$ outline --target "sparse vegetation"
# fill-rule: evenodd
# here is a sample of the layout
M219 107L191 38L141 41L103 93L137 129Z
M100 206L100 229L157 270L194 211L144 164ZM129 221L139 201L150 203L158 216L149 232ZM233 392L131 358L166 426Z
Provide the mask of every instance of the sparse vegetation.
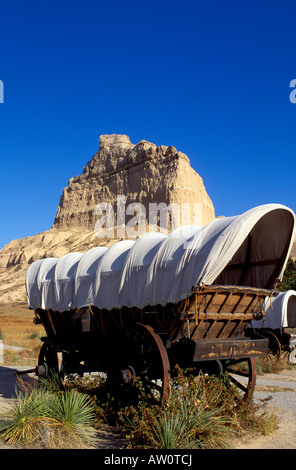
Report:
M96 428L104 423L115 424L127 437L127 447L135 449L149 448L160 449L195 449L205 448L210 449L231 447L234 438L238 438L243 431L250 430L264 434L271 433L277 426L276 416L266 412L250 400L241 400L236 389L232 387L227 377L219 378L202 374L194 375L177 368L177 374L173 384L170 399L164 407L150 405L140 383L137 384L138 402L119 402L109 392L105 380L100 377L72 378L61 385L57 377L41 380L37 389L24 386L22 392L18 393L15 405L11 411L0 419L0 438L10 443L29 447L58 448L82 448L93 445L96 434Z
M275 415L264 412L250 400L242 400L239 396L236 388L232 387L226 375L223 380L214 376L208 376L201 373L197 376L185 374L179 369L168 403L164 408L148 407L144 399L138 408L130 407L121 410L119 414L123 428L127 434L129 441L128 448L184 449L196 449L205 448L209 449L230 448L234 439L239 437L241 432L247 430L253 430L263 433L274 430L278 424Z
M27 366L36 365L40 348L40 337L45 335L42 325L33 325L34 312L28 309L27 303L17 303L15 304L0 304L0 339L2 339L5 344L22 348L22 351L16 351L5 349L4 354L4 363L8 365L18 366L23 365Z
M169 401L164 408L149 405L138 382L138 392L140 399L137 403L120 401L108 388L104 377L69 377L62 389L59 382L53 378L49 381L40 380L38 390L25 390L17 396L16 403L12 411L1 419L1 435L2 439L25 446L38 446L54 448L84 447L92 444L96 428L105 423L115 425L127 436L129 448L176 448L224 448L231 447L233 440L248 429L263 434L270 434L277 426L277 418L272 414L265 412L264 405L258 406L251 401L243 401L238 397L236 389L230 387L226 376L218 379L213 376L198 375L194 376L179 369ZM36 365L40 346L40 337L44 335L43 327L32 323L33 315L26 305L0 306L0 320L2 336L7 344L22 347L24 351L5 350L5 365ZM272 358L268 360L257 359L257 374L275 371L288 366L286 360L277 361ZM84 397L93 409L92 419L83 425L79 424L78 410L81 406L80 396ZM39 402L46 403L51 407L51 415Z
M296 290L296 261L293 261L290 257L286 266L282 282L279 283L278 288L280 291L295 290Z
M48 448L80 448L86 445L91 445L95 435L94 422L95 418L94 407L89 397L74 390L68 389L64 391L54 392L44 387L36 388L27 389L17 394L15 405L0 422L0 438L9 443L27 445L37 445Z
M262 357L258 357L254 360L256 360L256 366L257 374L260 375L267 373L279 373L283 370L294 366L288 363L288 356L283 356L283 354L280 358L276 358L278 357L271 355L267 356Z

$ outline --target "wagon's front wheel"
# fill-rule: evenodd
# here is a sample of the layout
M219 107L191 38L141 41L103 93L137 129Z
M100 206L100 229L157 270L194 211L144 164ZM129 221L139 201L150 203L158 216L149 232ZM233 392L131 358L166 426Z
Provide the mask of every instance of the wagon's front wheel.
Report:
M56 374L62 381L64 377L63 354L60 348L56 345L50 341L46 341L42 346L39 354L37 370L37 375L44 378L50 375Z
M254 392L256 383L256 365L255 358L251 357L234 360L226 361L224 365L224 372L227 372L231 383L239 389L243 394L243 398L251 398Z

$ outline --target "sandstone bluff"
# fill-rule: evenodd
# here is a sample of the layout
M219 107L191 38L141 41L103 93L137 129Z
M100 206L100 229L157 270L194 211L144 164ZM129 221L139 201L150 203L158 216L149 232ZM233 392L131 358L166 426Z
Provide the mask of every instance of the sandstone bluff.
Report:
M172 146L158 146L144 140L135 145L131 143L129 137L125 135L102 135L99 141L99 150L88 163L85 167L82 175L72 178L63 192L53 226L59 229L73 229L78 228L93 230L95 222L94 206L101 202L108 202L115 207L117 195L126 195L126 204L134 202L142 203L148 210L148 204L152 202L169 204L202 203L202 221L203 225L214 219L214 207L205 189L202 179L191 167L187 156Z
M98 203L105 202L115 205L118 194L126 196L126 203L141 202L146 208L151 202L168 204L175 203L181 205L182 203L201 204L202 210L202 222L203 226L215 218L214 207L201 178L190 165L189 157L172 146L161 146L142 140L134 146L127 135L101 135L99 142L99 150L86 165L81 175L71 178L61 197L52 228L39 234L12 241L3 247L0 253L0 303L26 301L26 296L24 283L26 270L29 264L38 259L48 257L60 257L70 252L77 251L84 252L95 246L112 244L115 240L102 240L96 237L94 227L96 221L95 208Z

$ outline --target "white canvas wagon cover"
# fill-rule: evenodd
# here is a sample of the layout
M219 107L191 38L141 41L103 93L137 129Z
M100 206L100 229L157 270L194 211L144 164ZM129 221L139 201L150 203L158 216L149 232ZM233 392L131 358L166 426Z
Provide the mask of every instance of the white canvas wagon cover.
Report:
M292 328L296 328L296 290L289 290L285 292L280 292L275 298L271 298L267 297L265 301L264 312L264 319L255 321L251 321L254 328L267 328L271 329Z
M36 261L29 267L26 277L26 285L29 307L33 309L41 308L59 311L69 310L91 305L106 309L119 308L124 306L142 308L148 305L165 305L170 302L175 303L189 296L194 285L208 285L215 284L257 287L272 289L277 278L282 278L295 236L295 216L292 210L285 206L277 204L266 204L252 209L239 216L217 218L205 226L188 226L179 228L167 235L148 232L135 241L125 240L117 242L110 247L96 247L85 253L75 253L66 255L60 259L50 258Z

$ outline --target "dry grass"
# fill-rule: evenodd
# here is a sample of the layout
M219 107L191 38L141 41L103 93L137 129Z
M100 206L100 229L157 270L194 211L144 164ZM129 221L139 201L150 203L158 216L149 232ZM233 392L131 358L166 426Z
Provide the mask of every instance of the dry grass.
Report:
M34 312L28 309L27 303L16 303L14 304L0 304L0 338L5 345L24 348L20 351L4 348L4 364L9 365L19 365L34 366L36 365L39 352L41 345L40 337L46 335L42 325L37 325L33 324Z

